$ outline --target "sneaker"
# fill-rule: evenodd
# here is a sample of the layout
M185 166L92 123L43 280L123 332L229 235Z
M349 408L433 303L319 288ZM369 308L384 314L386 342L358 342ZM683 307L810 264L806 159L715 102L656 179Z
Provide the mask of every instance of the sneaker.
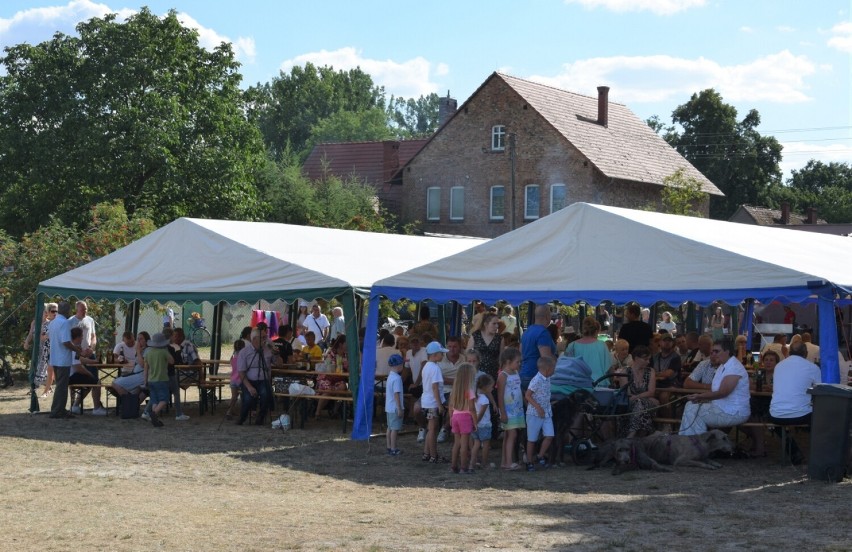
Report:
M393 449L388 453L392 456L398 456L402 454L402 451L399 449Z
M420 428L418 432L417 441L419 443L423 443L425 440L426 432L425 428Z
M545 457L538 457L538 459L537 463L539 468L544 469L545 469L549 467L549 465Z
M526 465L526 469L528 472L532 472L536 471L535 465L532 463L527 463Z
M190 418L188 415L182 414L181 415L177 415L175 418L176 421L186 421L190 419Z
M92 415L99 416L106 416L107 414L107 410L103 407L97 407L99 408L94 408L92 412Z
M442 428L439 433L437 439L437 443L441 443L445 442L447 438L447 434L446 429Z
M82 409L81 405L73 405L71 408L71 413L74 414L78 415L82 414Z
M147 421L151 421L151 418L148 412L143 411L143 412L140 416L142 420Z

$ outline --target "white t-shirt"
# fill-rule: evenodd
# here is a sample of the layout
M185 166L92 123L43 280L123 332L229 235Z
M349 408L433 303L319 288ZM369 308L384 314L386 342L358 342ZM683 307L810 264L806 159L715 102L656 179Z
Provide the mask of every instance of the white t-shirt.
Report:
M458 371L458 369L465 361L464 355L460 355L459 359L454 363L448 359L447 355L445 354L443 359L439 362L444 380L454 380Z
M136 349L127 345L121 340L114 348L113 352L115 357L115 362L118 363L119 355L123 355L125 359L124 365L134 366L136 359Z
M777 418L797 418L812 413L811 397L806 390L816 384L821 383L821 372L819 367L804 358L795 355L791 356L777 364L774 370L773 381L773 393L770 405L770 414Z
M83 331L81 347L84 349L88 348L92 346L93 337L95 334L95 324L93 318L87 315L82 320L74 316L68 319L71 323L71 328L78 327Z
M476 411L477 417L483 406L487 409L481 419L477 423L477 427L491 427L492 423L490 414L488 410L490 403L489 398L483 393L477 393L476 404Z
M410 349L406 354L406 358L405 360L406 366L410 368L412 375L412 381L416 382L424 362L426 362L427 358L425 347L421 347L416 354Z
M390 371L388 364L388 360L393 354L398 353L398 350L391 346L385 346L376 350L376 362L375 375L389 375Z
M403 382L400 374L396 372L389 372L386 384L385 412L396 412L397 406L395 398L396 393L400 393L400 404L404 406L404 401L401 396L403 392Z
M308 331L314 332L317 344L323 339L323 331L330 326L330 324L326 316L323 314L316 318L311 314L305 318L304 325Z
M749 381L748 374L742 364L735 357L730 357L726 363L722 365L717 369L711 384L711 391L718 391L722 381L727 376L740 376L737 382L735 389L728 395L722 398L713 400L713 404L726 413L733 416L746 416L750 415L750 402Z
M438 389L439 397L444 397L442 372L438 364L430 361L425 364L421 373L423 388L423 393L421 397L421 406L423 409L430 408L437 408L440 406L435 400L434 393L432 388L434 383L438 383Z

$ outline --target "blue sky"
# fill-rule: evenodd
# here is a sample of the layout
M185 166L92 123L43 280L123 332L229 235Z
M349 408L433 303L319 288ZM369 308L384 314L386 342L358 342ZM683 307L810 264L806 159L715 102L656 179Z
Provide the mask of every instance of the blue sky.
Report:
M73 34L76 22L114 11L126 17L146 4L158 15L174 8L186 25L198 29L202 44L209 47L230 40L242 65L245 86L270 80L281 71L309 61L345 69L360 66L391 94L408 97L434 92L464 100L495 70L593 96L597 85L610 85L610 99L625 104L643 119L656 114L669 123L672 110L703 88L714 87L737 109L741 118L752 107L761 113L760 133L775 135L784 145L784 173L802 166L810 159L852 162L852 23L849 0L794 1L790 0L501 0L432 0L428 2L346 1L289 2L266 0L181 0L138 2L130 0L27 0L0 1L0 46L47 40L56 30Z

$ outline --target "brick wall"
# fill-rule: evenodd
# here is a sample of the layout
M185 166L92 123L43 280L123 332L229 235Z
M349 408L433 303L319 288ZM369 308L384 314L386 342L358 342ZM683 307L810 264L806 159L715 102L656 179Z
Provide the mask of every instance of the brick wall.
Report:
M632 208L641 208L650 204L660 205L659 186L606 178L524 101L518 94L499 79L493 79L476 94L412 161L404 172L400 213L402 220L408 223L419 219L423 231L489 237L495 237L511 230L511 167L508 135L505 151L497 152L491 150L491 134L493 125L505 125L507 133L514 133L516 138L515 189L515 212L516 228L524 224L524 188L530 184L539 184L541 217L550 213L550 193L553 184L565 184L568 203L585 202ZM506 193L504 221L495 221L489 218L490 192L493 185L503 185ZM450 187L459 186L464 187L464 220L450 221ZM441 188L440 221L426 221L426 196L429 187ZM708 206L706 200L700 210L707 216Z

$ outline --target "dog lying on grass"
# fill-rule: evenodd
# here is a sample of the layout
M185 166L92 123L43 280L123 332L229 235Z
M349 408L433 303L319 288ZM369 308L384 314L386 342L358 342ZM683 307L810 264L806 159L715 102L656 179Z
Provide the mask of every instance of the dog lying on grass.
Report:
M594 463L588 469L594 469L614 461L612 475L618 475L627 471L641 469L665 472L672 472L670 468L661 465L648 455L642 447L641 442L637 439L620 438L607 441L596 452Z
M678 435L671 435L659 432L640 439L641 447L647 455L658 463L667 465L697 467L708 469L717 469L723 466L719 463L709 459L710 454L719 451L731 454L733 447L727 435L720 430L716 429L697 435L690 436Z

